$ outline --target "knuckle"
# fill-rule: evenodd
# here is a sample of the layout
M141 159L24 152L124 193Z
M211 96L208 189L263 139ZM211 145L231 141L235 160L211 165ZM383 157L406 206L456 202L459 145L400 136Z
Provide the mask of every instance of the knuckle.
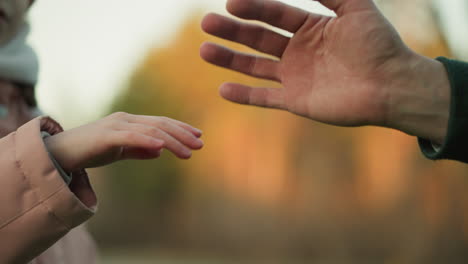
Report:
M121 121L120 121L117 119L109 118L111 119L104 120L104 123L103 121L102 126L104 129L113 130L116 128L118 128Z
M119 119L124 118L129 116L129 114L125 112L121 111L117 112L116 112L112 114L111 113L111 117L114 119Z
M140 138L139 133L138 133L134 131L126 131L128 132L124 132L123 136L122 141L128 141L130 142L135 141Z
M170 120L166 117L158 117L155 121L156 125L167 127L170 123Z
M165 116L160 116L159 118L162 122L166 123L170 122L171 119Z
M158 135L160 134L160 130L158 128L147 126L149 127L145 127L144 129L145 134L150 135L154 135L152 136Z

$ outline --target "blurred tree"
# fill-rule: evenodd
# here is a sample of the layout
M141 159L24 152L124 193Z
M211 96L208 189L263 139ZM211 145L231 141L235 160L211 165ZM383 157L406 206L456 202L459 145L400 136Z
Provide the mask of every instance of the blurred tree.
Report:
M264 82L208 65L199 58L198 49L202 42L212 39L199 30L199 16L189 20L178 36L170 45L152 50L111 110L142 114L165 115L191 123L204 130L205 148L194 155L191 161L179 161L167 153L158 161L121 163L110 168L105 189L107 193L101 214L94 223L93 230L101 240L112 244L153 243L163 247L227 253L242 256L267 256L289 260L293 258L351 263L373 262L422 263L438 263L446 255L455 260L467 258L468 214L466 166L449 162L433 163L424 159L419 152L415 139L399 132L376 128L349 129L326 126L283 112L233 105L217 97L216 89L224 80L263 86ZM386 1L384 8L411 47L430 56L449 54L447 45L431 15L430 6L423 1L416 5L411 1ZM421 14L412 17L410 31L405 31L408 19L403 14ZM417 35L427 31L427 36Z
M171 212L177 208L175 202L180 191L181 170L177 160L170 156L164 155L157 161L125 161L110 166L106 173L111 176L101 185L105 190L109 199L104 199L101 208L102 218L97 218L93 226L97 226L98 238L104 243L128 245L133 244L137 245L150 242L156 244L166 242L170 235L158 226L165 227L170 226ZM119 97L111 108L111 112L122 111L147 115L164 115L171 116L176 118L181 115L181 109L169 95L162 89L154 89L154 83L149 81L146 76L137 71L129 83L129 89ZM108 219L113 219L110 225Z

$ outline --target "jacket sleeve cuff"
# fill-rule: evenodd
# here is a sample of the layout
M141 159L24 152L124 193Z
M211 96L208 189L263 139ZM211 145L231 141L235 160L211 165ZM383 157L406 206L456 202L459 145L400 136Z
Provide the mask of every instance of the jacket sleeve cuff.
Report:
M60 125L49 117L38 117L17 130L15 143L16 145L16 158L22 172L29 182L31 187L45 207L67 228L71 229L81 224L92 216L96 209L97 200L85 171L73 172L74 177L68 187L65 182L49 157L47 150L39 131L47 132L52 135L62 132L63 130ZM43 146L35 149L31 152L31 146Z
M451 87L451 95L450 114L447 135L444 143L438 148L434 148L431 142L425 139L419 138L419 144L424 155L428 158L434 160L447 159L456 160L468 163L468 86L468 63L448 59L440 56L437 60L444 64L448 74Z

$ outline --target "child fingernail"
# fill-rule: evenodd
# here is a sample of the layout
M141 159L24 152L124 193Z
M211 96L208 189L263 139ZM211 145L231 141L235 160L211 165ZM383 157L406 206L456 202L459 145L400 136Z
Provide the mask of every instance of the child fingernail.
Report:
M197 128L193 128L195 132L201 135L202 133L203 135L203 131Z
M192 152L189 150L184 150L182 153L183 157L186 158L190 158L192 156Z
M195 148L201 148L204 144L204 143L201 139L197 139L195 146Z

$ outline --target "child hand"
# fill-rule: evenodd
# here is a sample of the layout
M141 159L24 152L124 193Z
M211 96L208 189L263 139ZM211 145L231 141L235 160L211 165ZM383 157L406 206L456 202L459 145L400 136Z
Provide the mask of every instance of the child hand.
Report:
M165 117L135 115L119 112L110 115L98 121L63 132L45 139L45 143L52 156L57 160L64 170L69 172L80 169L103 166L123 159L151 159L159 157L163 148L170 150L179 158L186 159L191 158L191 150L203 148L203 141L198 138L202 135L201 131L185 123Z

